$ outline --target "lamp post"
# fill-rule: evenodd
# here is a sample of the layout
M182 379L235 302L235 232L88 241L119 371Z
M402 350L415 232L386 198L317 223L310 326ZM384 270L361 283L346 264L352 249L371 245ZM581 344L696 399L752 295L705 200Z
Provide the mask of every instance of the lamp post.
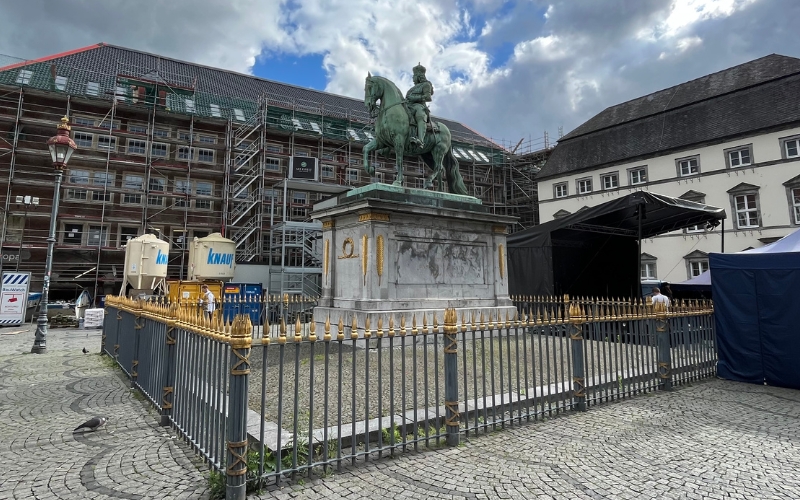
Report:
M34 344L31 353L46 353L47 325L47 309L49 297L50 280L52 267L54 246L56 239L56 225L63 172L71 156L77 147L70 135L69 119L65 116L61 119L61 123L57 129L57 135L50 138L47 142L55 174L55 184L48 241L45 272L43 279L42 294Z

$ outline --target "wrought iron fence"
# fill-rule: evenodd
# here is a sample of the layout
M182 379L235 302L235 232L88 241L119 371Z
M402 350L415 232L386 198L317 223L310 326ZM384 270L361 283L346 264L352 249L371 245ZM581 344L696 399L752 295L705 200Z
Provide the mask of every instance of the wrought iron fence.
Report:
M163 423L173 425L214 468L227 474L230 495L249 484L263 486L297 474L311 474L413 449L457 444L461 435L479 434L571 410L583 411L593 405L714 375L716 362L711 302L678 303L669 310L625 299L515 298L515 316L485 310L438 311L377 314L360 324L356 317L315 323L302 305L316 303L313 299L297 300L296 314L291 314L290 299L253 301L261 311L282 311L261 325L253 324L249 313L223 323L223 313L210 320L193 304L142 303L121 299L109 300L103 350L116 358L133 382L161 412Z

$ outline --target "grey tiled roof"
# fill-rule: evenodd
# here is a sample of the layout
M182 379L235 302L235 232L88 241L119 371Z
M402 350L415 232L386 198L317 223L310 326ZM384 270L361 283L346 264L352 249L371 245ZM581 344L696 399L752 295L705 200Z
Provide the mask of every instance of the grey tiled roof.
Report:
M246 100L256 101L265 93L303 101L308 105L314 103L331 108L332 112L340 116L343 111L352 112L357 115L367 116L363 100L338 95L264 79L252 76L182 61L131 49L105 44L99 44L95 47L53 58L47 58L48 62L62 66L109 75L123 74L142 77L149 74L151 78L156 74L171 84L184 87L193 87L198 92ZM457 122L436 117L462 139L469 139L482 143L489 143L488 139Z
M759 59L630 101L606 109L562 138L539 174L540 179L651 156L673 150L685 149L695 144L717 141L774 127L787 126L800 119L800 59L773 54Z

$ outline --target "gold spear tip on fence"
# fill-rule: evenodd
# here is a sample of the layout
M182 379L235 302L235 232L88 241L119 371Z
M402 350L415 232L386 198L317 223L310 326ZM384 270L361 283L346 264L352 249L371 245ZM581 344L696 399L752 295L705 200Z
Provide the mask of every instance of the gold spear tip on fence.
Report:
M337 334L337 340L341 341L342 340L344 339L344 329L343 316L340 316L339 321L337 327L338 327Z
M316 330L316 324L313 318L312 317L309 327L309 335L308 340L311 342L315 342L317 341Z
M354 313L352 317L351 334L351 340L355 340L358 339L358 329L357 318L355 314Z
M300 315L299 312L296 316L296 319L294 327L294 342L298 342L298 343L302 341L302 326L300 320Z
M367 315L365 318L364 337L368 339L369 338L371 337L371 332L370 317Z
M331 340L331 332L330 334L331 329L330 314L328 314L325 322L324 329L324 335L323 339L327 342Z

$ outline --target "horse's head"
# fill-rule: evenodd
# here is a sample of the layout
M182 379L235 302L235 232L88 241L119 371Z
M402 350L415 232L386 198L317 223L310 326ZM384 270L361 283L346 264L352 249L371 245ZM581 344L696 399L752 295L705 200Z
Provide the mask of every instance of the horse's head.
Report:
M364 102L370 113L374 113L377 107L377 102L380 97L380 86L369 72L365 80L365 95Z

